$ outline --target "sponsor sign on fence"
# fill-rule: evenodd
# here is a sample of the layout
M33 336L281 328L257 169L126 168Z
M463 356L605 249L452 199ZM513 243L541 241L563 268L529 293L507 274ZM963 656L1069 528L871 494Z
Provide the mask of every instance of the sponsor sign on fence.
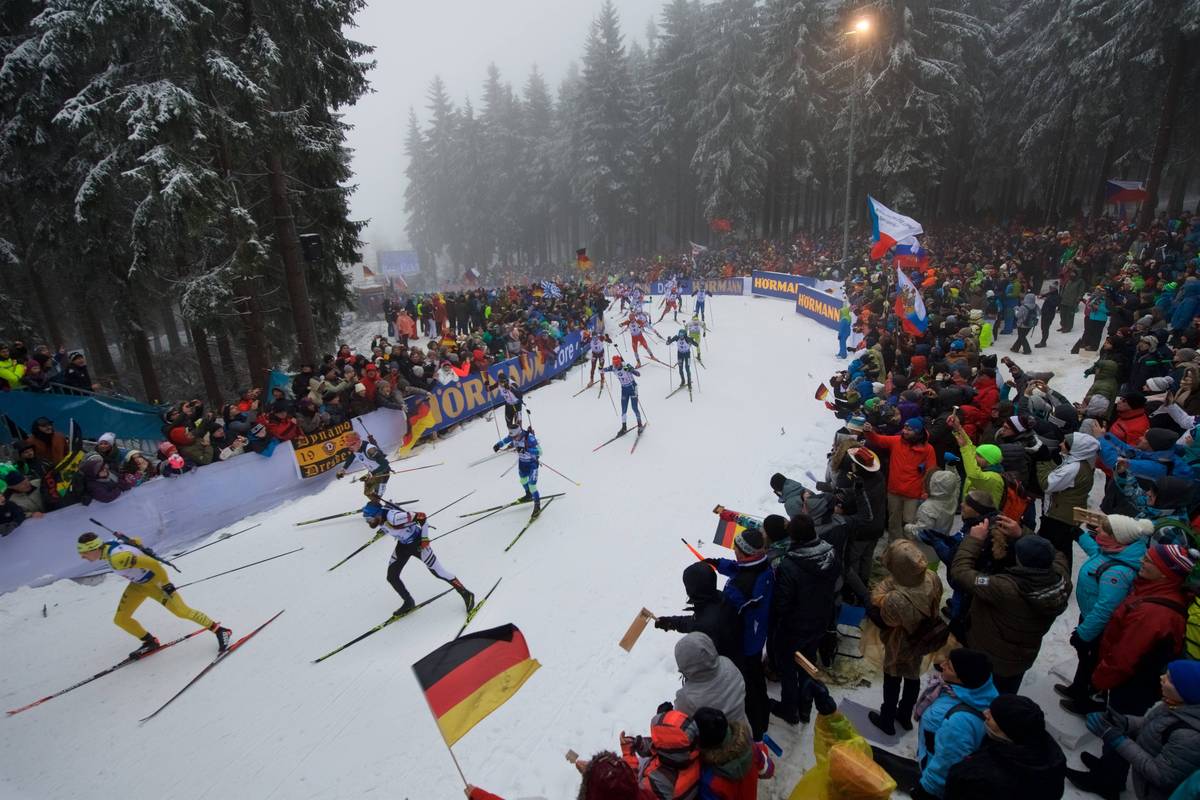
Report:
M839 328L840 312L843 302L840 298L817 289L799 285L795 297L795 312L815 320L835 330Z

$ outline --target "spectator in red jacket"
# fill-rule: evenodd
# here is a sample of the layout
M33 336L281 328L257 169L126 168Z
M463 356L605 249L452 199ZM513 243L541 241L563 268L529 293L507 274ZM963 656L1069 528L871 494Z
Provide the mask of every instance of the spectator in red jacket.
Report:
M1182 649L1189 599L1182 585L1197 563L1193 552L1179 545L1153 544L1149 548L1130 592L1114 612L1101 637L1098 664L1091 677L1095 689L1108 692L1108 708L1122 715L1142 716L1160 698L1160 674ZM1100 758L1087 763L1092 769L1079 780L1069 773L1073 783L1088 791L1094 786L1109 787L1119 792L1128 775L1129 763L1106 743ZM1071 711L1089 710L1070 706L1063 704Z
M579 760L574 764L582 776L582 780L578 800L638 800L639 797L636 774L620 756L608 751L602 751L593 756L590 760ZM478 787L467 785L465 793L470 800L504 800L499 796L488 792Z
M869 423L864 428L868 444L873 449L888 451L889 455L887 482L888 530L889 542L902 538L903 525L915 521L918 507L925 494L925 477L937 469L934 447L930 446L922 417L914 417L905 422L899 435L878 435Z
M993 409L999 401L999 389L995 379L995 371L988 369L982 369L972 385L975 392L973 404L990 417Z
M1109 428L1109 432L1130 446L1136 446L1151 425L1145 410L1146 402L1145 396L1137 392L1131 392L1116 399L1116 419Z
M263 425L270 436L281 441L290 441L301 435L301 431L297 423L283 407L273 407L269 413L259 415L257 422Z

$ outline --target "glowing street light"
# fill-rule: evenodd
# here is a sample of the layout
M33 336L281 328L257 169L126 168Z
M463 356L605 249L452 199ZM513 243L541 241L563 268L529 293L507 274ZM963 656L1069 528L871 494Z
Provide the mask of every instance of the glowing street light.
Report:
M858 81L858 53L856 48L853 57L854 71L853 69L854 80L849 101L850 120L847 150L847 163L843 223L843 237L842 270L848 269L849 227L850 209L850 199L854 153L855 97ZM849 36L856 36L858 42L862 42L871 32L872 22L870 17L864 16L856 19L851 29L845 32Z

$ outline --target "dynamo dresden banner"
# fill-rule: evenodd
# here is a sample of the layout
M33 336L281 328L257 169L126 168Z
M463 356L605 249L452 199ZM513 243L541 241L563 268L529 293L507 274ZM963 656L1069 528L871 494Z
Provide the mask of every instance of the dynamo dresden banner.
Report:
M680 292L685 295L691 295L696 289L697 285L702 286L709 295L742 295L744 291L744 279L740 277L726 278L695 279L685 278L678 281ZM663 295L666 291L667 281L655 281L650 284L650 295Z
M828 293L802 285L798 285L795 297L795 309L796 313L813 319L830 328L838 330L840 321L840 312L843 302L840 298Z
M300 476L304 478L314 477L335 468L345 460L350 452L357 450L361 443L360 435L353 430L352 421L347 421L310 435L300 435L292 441L296 461Z

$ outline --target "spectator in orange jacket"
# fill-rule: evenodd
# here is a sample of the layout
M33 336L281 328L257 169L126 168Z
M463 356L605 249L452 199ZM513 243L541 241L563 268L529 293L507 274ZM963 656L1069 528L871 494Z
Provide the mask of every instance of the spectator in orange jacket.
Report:
M919 504L926 494L925 487L925 478L937 469L935 450L929 443L923 419L919 417L913 417L905 422L899 435L883 435L876 433L870 424L864 427L868 444L872 449L883 450L889 453L887 481L888 530L889 542L903 537L903 525L915 521Z
M639 800L639 795L636 774L621 757L609 751L603 751L596 754L589 760L576 760L575 767L583 775L578 800ZM465 792L469 800L504 800L501 797L469 784Z

